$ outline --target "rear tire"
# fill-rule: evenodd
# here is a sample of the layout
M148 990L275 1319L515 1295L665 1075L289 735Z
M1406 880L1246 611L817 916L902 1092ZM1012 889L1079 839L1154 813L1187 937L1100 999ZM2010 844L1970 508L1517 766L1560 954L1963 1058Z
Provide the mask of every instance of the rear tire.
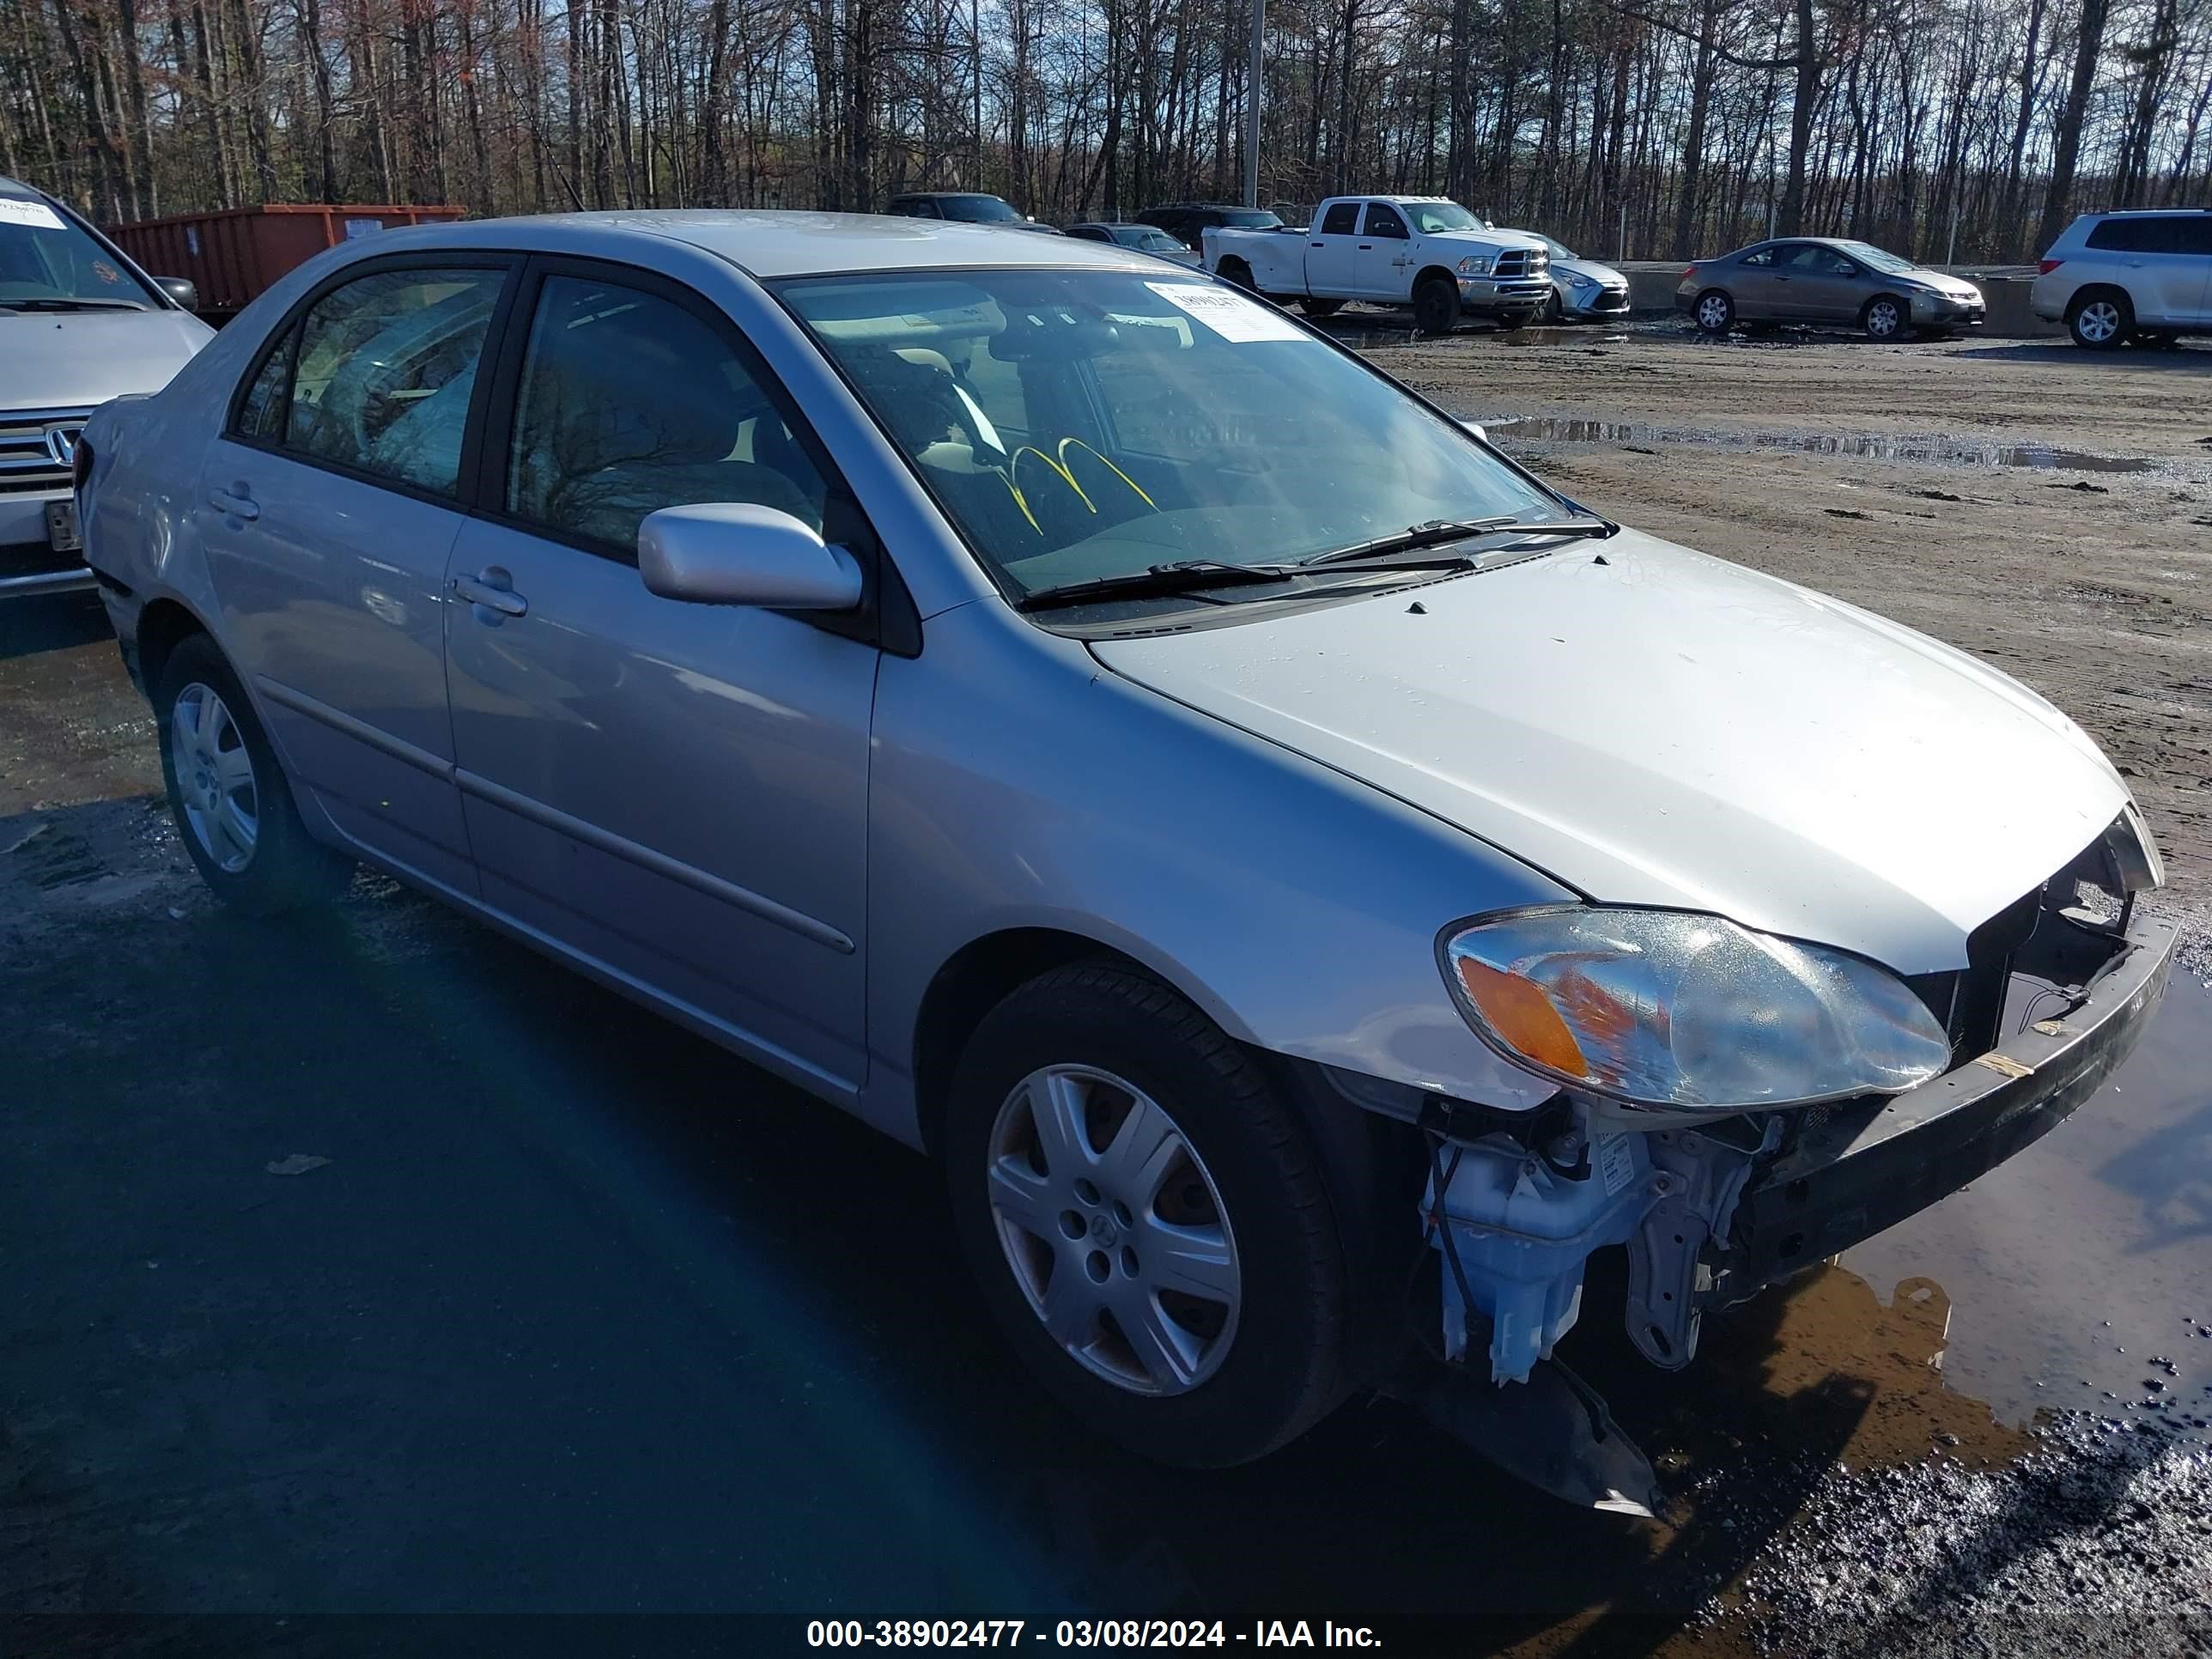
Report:
M1249 265L1241 258L1231 258L1222 261L1216 273L1224 280L1248 292L1256 293L1256 287Z
M1497 314L1494 319L1496 328L1500 331L1509 332L1521 330L1532 321L1535 313L1518 311Z
M2067 319L2069 334L2076 345L2094 350L2110 350L2125 343L2136 331L2131 306L2125 295L2115 289L2096 289L2077 295L2068 310Z
M245 915L266 915L331 901L349 884L353 862L311 837L300 817L288 781L239 678L210 636L196 633L177 645L166 662L154 697L161 763L172 811L187 853L210 890Z
M1442 335L1450 332L1461 320L1462 308L1456 284L1446 277L1432 276L1418 285L1413 296L1416 327L1423 333Z
M1309 297L1302 298L1299 303L1305 315L1314 320L1322 320L1332 317L1341 309L1345 302L1340 300Z
M1735 322L1735 309L1731 297L1721 289L1708 289L1698 295L1692 307L1692 318L1699 331L1713 337L1723 337L1730 331Z
M1122 963L1101 958L1058 969L1016 989L977 1026L954 1072L943 1145L953 1216L968 1261L1006 1339L1037 1379L1077 1418L1138 1453L1173 1466L1219 1468L1259 1457L1302 1432L1341 1399L1347 1380L1347 1267L1314 1148L1297 1118L1243 1052L1181 995Z

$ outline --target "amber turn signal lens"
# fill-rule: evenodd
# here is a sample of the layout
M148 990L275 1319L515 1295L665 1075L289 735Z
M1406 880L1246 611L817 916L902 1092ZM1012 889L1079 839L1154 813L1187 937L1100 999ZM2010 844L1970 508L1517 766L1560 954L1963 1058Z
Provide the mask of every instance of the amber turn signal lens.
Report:
M1569 1028L1540 988L1528 980L1492 968L1466 955L1455 957L1455 966L1465 991L1494 1032L1508 1046L1527 1058L1567 1076L1588 1077L1588 1063Z

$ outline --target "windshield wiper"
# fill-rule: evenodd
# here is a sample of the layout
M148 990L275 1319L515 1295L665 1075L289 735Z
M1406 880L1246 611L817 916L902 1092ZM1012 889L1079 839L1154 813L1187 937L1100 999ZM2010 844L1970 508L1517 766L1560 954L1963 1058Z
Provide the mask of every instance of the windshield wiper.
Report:
M1152 565L1146 569L1096 578L1030 592L1017 601L1017 609L1026 611L1077 605L1097 598L1144 597L1174 594L1244 583L1283 581L1301 571L1297 564L1242 564L1221 561L1194 559Z
M146 309L143 306L131 301L67 297L36 297L0 301L0 309L26 312L57 312L119 309L137 311Z
M1432 520L1388 536L1315 556L1303 562L1306 567L1327 566L1476 538L1500 535L1601 537L1613 535L1619 526L1597 517L1582 517L1555 520L1524 520L1506 515L1494 518L1469 520Z

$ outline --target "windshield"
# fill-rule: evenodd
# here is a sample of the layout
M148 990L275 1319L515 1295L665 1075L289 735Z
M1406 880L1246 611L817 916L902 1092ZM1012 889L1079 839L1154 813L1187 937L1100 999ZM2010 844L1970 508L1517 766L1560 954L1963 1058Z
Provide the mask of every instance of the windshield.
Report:
M1576 260L1579 256L1559 241L1540 233L1522 232L1517 234L1532 235L1545 246L1553 259L1556 261Z
M793 279L778 291L847 376L974 550L1020 595L1191 559L1250 564L1304 559L1434 522L1502 516L1551 521L1572 516L1563 504L1488 454L1463 431L1268 305L1211 282L1130 272L993 270Z
M0 196L0 306L40 301L80 301L147 309L150 297L116 258L82 230L43 201Z
M995 197L977 195L939 198L939 208L944 218L963 222L983 223L1015 222L1023 216L1007 203Z
M1841 241L1833 245L1858 262L1874 270L1890 274L1899 274L1918 270L1914 263L1876 246L1859 241Z
M1401 204L1418 231L1425 234L1486 228L1484 222L1457 204L1447 202L1430 203L1417 202Z

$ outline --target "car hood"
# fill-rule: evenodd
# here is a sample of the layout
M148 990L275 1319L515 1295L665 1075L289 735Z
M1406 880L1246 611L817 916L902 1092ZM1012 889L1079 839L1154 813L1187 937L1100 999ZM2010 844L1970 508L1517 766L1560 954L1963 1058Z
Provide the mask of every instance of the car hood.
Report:
M1900 278L1957 298L1970 299L1979 297L1980 291L1976 285L1963 279L1926 269L1917 269L1904 274Z
M1607 287L1626 288L1627 281L1623 273L1613 268L1587 259L1563 259L1553 258L1549 267L1554 275L1581 275Z
M1509 231L1468 229L1422 233L1422 240L1453 244L1462 244L1486 252L1523 249L1549 252L1532 237Z
M1749 927L1848 949L1911 975L1963 966L1967 933L2053 874L2112 823L2129 798L2118 774L2076 726L2042 699L1975 659L1836 600L1632 531L1511 565L1369 599L1172 635L1097 641L1092 650L1113 672L1346 773L1462 828L1598 902L1717 912Z
M48 313L0 313L0 361L7 368L0 381L0 405L20 410L56 410L92 407L123 393L158 392L179 368L214 337L212 330L185 312L166 310Z

